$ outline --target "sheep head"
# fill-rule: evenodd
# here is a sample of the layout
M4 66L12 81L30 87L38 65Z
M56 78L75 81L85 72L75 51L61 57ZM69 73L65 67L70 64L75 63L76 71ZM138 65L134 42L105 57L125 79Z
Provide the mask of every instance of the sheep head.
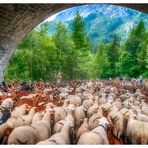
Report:
M52 116L55 112L55 110L53 108L48 108L50 109L46 109L44 113L49 112Z
M107 117L110 111L110 108L103 107L101 108L103 116L106 117Z
M28 113L30 111L31 107L31 106L27 104L23 104L26 106L26 113Z
M66 106L71 102L67 99L65 99L64 102L63 106L64 105L66 105Z
M133 114L135 113L131 110L129 110L125 115L124 117L127 119L133 118L134 120L136 118L136 114Z
M110 124L107 119L108 118L103 117L99 119L99 125L103 125L106 129L107 128L111 125Z
M46 104L46 109L53 108L56 106L51 102L50 102Z
M2 103L2 106L4 106L8 108L11 108L12 107L14 102L11 98L9 98L5 99Z
M64 107L64 109L66 112L70 111L74 111L75 109L75 105L72 104L68 105L70 106Z

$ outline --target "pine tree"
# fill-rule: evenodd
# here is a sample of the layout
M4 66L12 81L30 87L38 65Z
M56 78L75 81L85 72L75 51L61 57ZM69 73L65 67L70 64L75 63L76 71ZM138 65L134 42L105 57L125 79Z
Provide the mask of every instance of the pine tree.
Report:
M95 65L95 70L96 78L108 78L110 75L109 69L110 67L110 63L108 58L107 49L107 45L101 44L100 43L99 49L97 51L95 61L94 67Z
M88 75L88 71L90 64L90 62L88 65L87 60L91 59L90 58L90 42L85 31L85 26L84 22L83 17L81 17L79 12L77 12L75 17L72 23L72 38L75 45L75 48L77 57L76 59L78 64L76 65L78 65L77 70L78 70L77 73L77 78L82 79L87 78L89 74Z
M50 23L48 21L43 23L39 26L39 31L41 35L49 34L48 33L48 31L50 27Z
M125 49L131 53L134 59L135 58L136 58L137 53L140 49L139 50L140 44L141 42L145 40L144 37L145 31L146 33L145 25L143 21L144 20L140 20L140 21L137 26L134 27L131 32L125 44Z
M148 69L148 60L147 62L148 58L148 32L146 32L144 36L145 40L144 40L140 43L139 48L137 55L137 59L138 63L137 62L138 66L138 70L139 70L141 75L145 75L143 76L146 77L148 76L148 71L147 73Z
M108 56L110 64L110 70L109 68L110 72L110 76L113 77L117 76L116 73L116 68L115 63L118 61L119 57L119 43L118 39L116 35L115 34L113 40L108 47L107 51L108 49Z
M74 44L72 40L71 41L71 37L67 28L66 25L61 22L59 22L56 27L56 31L54 35L53 36L54 41L57 49L57 57L58 65L57 65L59 69L62 73L64 79L74 79L75 77L75 70L77 66L77 62L76 61L77 57L76 56L76 52L74 48Z
M144 20L140 20L138 24L138 25L135 26L132 30L125 44L125 49L124 47L125 51L126 51L130 53L132 57L131 57L133 62L132 69L131 68L131 73L133 77L137 77L144 72L139 69L143 69L142 63L138 63L141 61L137 59L139 54L139 58L140 60L140 56L144 55L145 54L143 49L143 45L142 45L145 40L145 35L146 31L144 22L142 21Z
M8 69L5 76L6 80L10 79L13 80L39 80L54 80L54 76L56 67L56 51L55 45L52 39L48 34L48 28L45 23L45 28L43 22L42 27L43 28L35 29L24 38L18 48L13 55L10 60L10 65L9 63Z
M132 72L133 70L134 59L133 61L132 57L131 53L127 52L129 51L123 51L121 55L120 56L119 60L116 64L116 70L119 72L120 76L131 76L132 78L133 74Z
M72 24L72 33L73 39L76 49L76 50L81 51L87 51L91 49L89 49L90 47L89 43L85 30L85 26L83 18L81 17L79 12L77 12Z
M118 65L118 71L120 71L120 74L123 75L127 74L132 77L139 77L137 76L141 75L147 71L146 68L146 46L148 42L146 31L145 26L143 21L141 20L131 31L128 38L123 46L123 51L121 55L120 54L119 62L115 65Z

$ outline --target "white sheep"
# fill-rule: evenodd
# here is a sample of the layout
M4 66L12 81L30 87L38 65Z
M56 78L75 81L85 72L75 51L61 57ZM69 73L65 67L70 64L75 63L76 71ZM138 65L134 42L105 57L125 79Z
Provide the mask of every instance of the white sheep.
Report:
M105 117L104 117L100 119L99 126L92 130L93 131L86 132L80 136L78 143L79 144L109 144L108 138L107 135L107 128L109 124L109 123Z
M130 110L126 115L129 117L127 127L127 136L131 143L132 142L134 144L147 144L148 142L148 123L141 121L139 121L135 119L136 117L136 115Z

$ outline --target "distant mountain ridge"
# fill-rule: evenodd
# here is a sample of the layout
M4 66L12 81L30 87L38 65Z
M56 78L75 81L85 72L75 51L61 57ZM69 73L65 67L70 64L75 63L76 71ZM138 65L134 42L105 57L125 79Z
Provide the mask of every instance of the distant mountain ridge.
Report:
M51 26L49 30L49 34L53 34L55 30L55 27L56 23L60 21L66 23L69 29L71 29L71 27L72 21L75 16L75 15L78 10L80 14L84 19L85 23L85 27L87 34L93 43L97 45L100 42L109 42L112 38L115 33L119 36L120 40L123 41L126 39L129 32L133 27L135 25L136 25L142 18L145 23L146 28L148 29L148 15L138 11L131 9L119 6L104 4L88 4L90 5L86 5L74 7L61 12L56 16L54 20L50 22Z

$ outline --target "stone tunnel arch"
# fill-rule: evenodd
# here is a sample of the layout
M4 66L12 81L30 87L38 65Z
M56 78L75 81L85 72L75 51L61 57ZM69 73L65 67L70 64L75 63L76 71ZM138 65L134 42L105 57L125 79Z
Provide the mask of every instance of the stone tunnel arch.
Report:
M56 13L65 9L80 5L82 4L0 4L0 81L2 81L4 73L5 70L11 56L14 51L21 40L37 25L43 21L48 17ZM130 8L141 11L141 12L148 13L148 4L123 4L119 3L121 4L113 4L115 5L122 6Z

